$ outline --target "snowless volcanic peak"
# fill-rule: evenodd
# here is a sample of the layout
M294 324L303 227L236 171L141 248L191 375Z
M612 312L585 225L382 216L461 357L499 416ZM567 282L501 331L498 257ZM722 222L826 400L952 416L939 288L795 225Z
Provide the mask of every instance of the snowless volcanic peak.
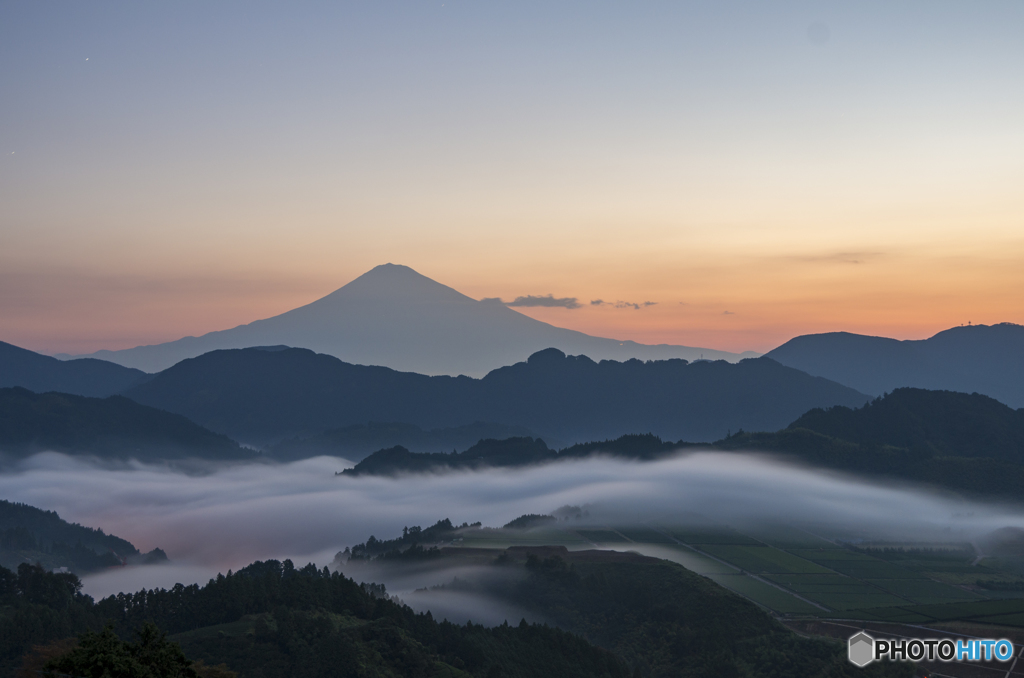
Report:
M667 345L654 346L591 336L532 319L494 300L478 301L431 279L404 265L381 264L318 301L270 318L229 329L152 346L115 351L101 351L91 356L149 372L160 371L178 362L217 349L283 345L309 349L334 356L351 363L388 366L395 369L433 375L440 374L482 376L492 369L517 362L540 350L553 347L570 354L584 354L595 360L698 358L736 360L747 356L701 348Z

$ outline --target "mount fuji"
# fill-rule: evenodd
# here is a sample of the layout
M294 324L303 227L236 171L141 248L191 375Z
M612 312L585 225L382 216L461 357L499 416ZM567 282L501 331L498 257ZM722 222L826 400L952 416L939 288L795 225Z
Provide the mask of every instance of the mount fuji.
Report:
M150 372L158 372L184 360L215 350L277 345L308 349L333 356L350 363L381 366L429 375L453 375L482 376L491 370L518 362L537 351L555 347L569 354L583 354L595 360L664 359L675 358L737 361L757 353L737 354L703 348L669 345L648 345L593 336L541 322L510 309L498 300L477 301L402 265L388 264L378 266L323 298L280 315L232 328L161 344L114 351L100 351L87 356Z

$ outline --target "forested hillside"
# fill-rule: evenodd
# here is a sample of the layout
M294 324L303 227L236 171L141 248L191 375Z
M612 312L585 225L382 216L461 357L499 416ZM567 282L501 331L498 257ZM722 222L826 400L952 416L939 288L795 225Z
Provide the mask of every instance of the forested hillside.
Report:
M840 406L811 410L790 425L789 429L807 429L835 438L866 445L888 445L926 453L930 456L991 457L1020 463L1024 462L1024 410L1015 410L986 395L908 388L900 388L857 409Z
M550 612L553 619L581 636L546 625L515 623L488 628L472 624L460 626L417 613L387 595L383 587L363 584L314 566L295 568L290 561L258 562L206 584L112 596L96 603L80 593L78 579L23 564L16 573L0 568L0 658L7 676L18 666L60 665L70 646L56 641L109 625L125 640L152 623L180 645L188 659L248 677L413 676L560 678L604 676L608 678L690 676L909 676L911 671L904 665L880 664L862 672L847 664L841 643L796 638L754 605L681 568L638 557L595 559L587 564L550 559L495 556L494 567L523 573L522 584L507 593L523 604Z
M56 512L42 510L31 506L0 500L0 564L14 570L22 563L39 563L50 569L64 568L75 573L82 574L127 563L150 563L166 561L166 554L159 548L144 555L129 541L105 533L100 529L91 528L62 520Z

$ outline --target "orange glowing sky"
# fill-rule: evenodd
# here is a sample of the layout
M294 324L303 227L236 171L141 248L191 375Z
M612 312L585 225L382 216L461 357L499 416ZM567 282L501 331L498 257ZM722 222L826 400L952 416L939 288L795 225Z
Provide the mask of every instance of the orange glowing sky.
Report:
M519 308L537 319L603 336L724 349L766 351L800 333L840 330L918 339L954 325L1024 321L1024 8L1020 3L839 3L567 4L558 8L527 2L501 8L446 1L443 5L319 5L246 11L231 3L118 8L9 3L0 8L0 92L0 340L48 353L123 348L231 327L309 303L384 261L403 264L475 298L550 294L578 298L581 308ZM618 302L657 302L641 309L613 307Z

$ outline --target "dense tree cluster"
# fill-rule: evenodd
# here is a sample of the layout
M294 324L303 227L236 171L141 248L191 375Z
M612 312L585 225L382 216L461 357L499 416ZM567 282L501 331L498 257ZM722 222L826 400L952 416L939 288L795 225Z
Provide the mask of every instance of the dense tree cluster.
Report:
M339 555L345 559L366 559L388 554L392 557L419 544L438 544L450 541L458 536L462 531L481 528L481 523L477 522L470 524L465 522L460 526L454 525L448 518L439 521L433 525L423 529L419 526L405 527L401 537L388 540L378 540L375 536L371 535L366 542L346 549Z
M524 514L504 525L502 529L527 529L557 522L557 518L550 515L528 514Z

